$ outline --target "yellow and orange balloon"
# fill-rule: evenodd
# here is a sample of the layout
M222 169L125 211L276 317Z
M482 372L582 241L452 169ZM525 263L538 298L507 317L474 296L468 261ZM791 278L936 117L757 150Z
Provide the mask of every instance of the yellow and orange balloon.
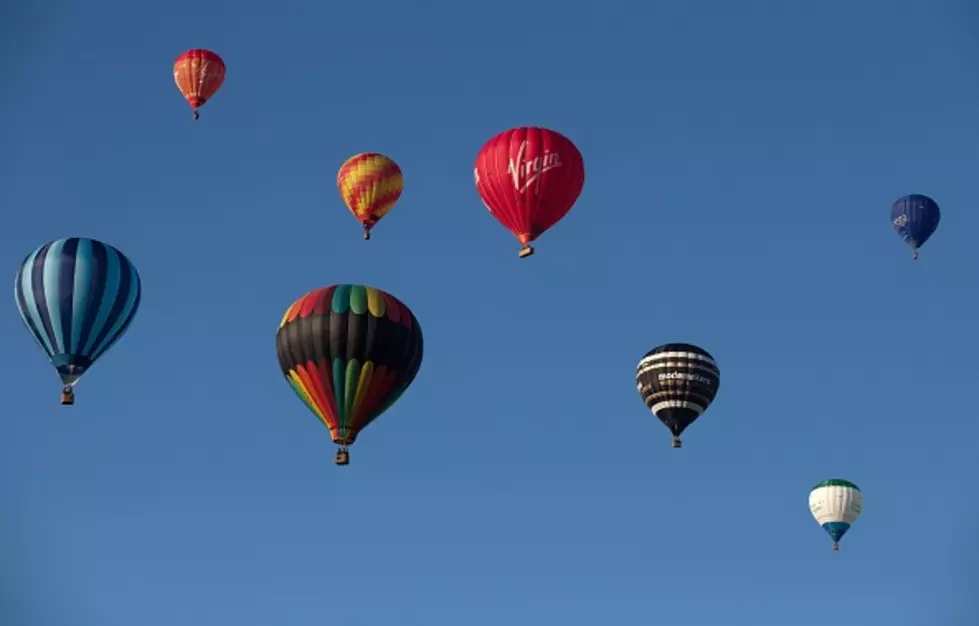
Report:
M346 205L364 228L364 239L370 240L371 228L395 206L403 190L403 176L400 167L390 157L377 153L369 152L355 155L343 163L337 174L337 185L341 196Z

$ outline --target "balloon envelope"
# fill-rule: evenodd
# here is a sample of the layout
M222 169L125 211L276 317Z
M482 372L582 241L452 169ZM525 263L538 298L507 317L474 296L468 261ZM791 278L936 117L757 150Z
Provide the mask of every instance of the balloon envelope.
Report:
M862 513L863 501L862 493L856 485L849 481L842 479L829 479L821 482L814 487L809 494L809 505L811 513L824 530L830 535L835 545L839 542Z
M927 242L937 229L941 218L941 214L938 204L928 196L917 194L912 194L900 198L893 204L891 212L891 219L893 227L898 234L915 252L916 259L918 249Z
M716 360L705 350L692 344L672 343L659 346L647 352L638 364L636 377L637 387L641 397L652 413L665 424L674 436L674 447L679 447L679 438L686 428L703 414L715 398L719 387L720 372Z
M564 217L570 210L582 191L584 182L584 165L582 155L571 140L555 131L536 127L522 127L504 131L486 142L477 156L474 169L474 176L477 190L489 212L525 246L521 256L525 256L534 250L528 245Z
M276 338L277 353L282 373L296 394L329 430L334 443L343 446L352 444L359 433L401 397L418 373L423 355L423 336L418 322L407 306L390 294L367 286L346 284L327 287L311 291L294 302L283 316Z
M74 237L55 240L42 246L27 256L15 278L15 299L21 318L28 330L48 357L66 386L74 385L108 349L121 338L134 318L141 300L141 285L138 273L127 257L114 247L93 239Z
M226 75L226 65L219 55L209 50L203 49L191 49L178 56L174 63L173 70L175 83L195 113L195 119L197 110L213 97L223 83Z
M361 222L365 232L365 238L369 239L369 234L374 225L392 209L402 194L403 188L403 174L397 163L385 155L370 152L354 155L342 164L337 175L337 186L344 202L353 215Z

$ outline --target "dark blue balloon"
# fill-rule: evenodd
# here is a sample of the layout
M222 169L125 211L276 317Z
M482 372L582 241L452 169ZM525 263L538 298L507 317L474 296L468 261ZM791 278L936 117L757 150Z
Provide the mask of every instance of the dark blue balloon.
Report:
M914 251L914 258L918 258L918 249L931 237L938 227L941 216L938 204L928 196L917 194L911 194L898 199L892 207L891 216L892 224L898 234Z
M16 275L14 295L23 322L56 369L64 385L63 404L70 404L75 383L126 331L138 310L141 298L141 283L136 269L126 256L112 246L92 239L74 237L55 240L40 247L27 257Z

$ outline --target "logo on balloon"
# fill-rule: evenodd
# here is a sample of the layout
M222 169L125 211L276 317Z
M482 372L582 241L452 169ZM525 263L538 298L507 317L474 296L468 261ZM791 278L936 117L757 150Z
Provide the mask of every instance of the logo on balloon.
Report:
M908 216L903 214L893 219L893 223L895 227L900 228L906 226L908 222Z
M509 161L507 172L512 177L515 188L518 193L524 193L531 185L535 184L535 194L539 191L541 176L546 172L562 166L559 154L546 152L542 155L528 161L523 158L528 143L525 139L520 145L515 161L512 157Z
M710 386L713 382L708 378L699 374L695 374L676 372L671 372L667 373L662 373L658 374L658 380L662 382L668 380L684 380L692 382L696 382L705 385Z

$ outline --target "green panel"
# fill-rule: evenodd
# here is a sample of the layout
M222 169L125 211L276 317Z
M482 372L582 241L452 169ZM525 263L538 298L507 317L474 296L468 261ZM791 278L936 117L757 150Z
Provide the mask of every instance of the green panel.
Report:
M857 491L861 490L853 483L844 479L828 479L821 482L814 487L813 486L813 490L824 487L834 486L851 488Z

